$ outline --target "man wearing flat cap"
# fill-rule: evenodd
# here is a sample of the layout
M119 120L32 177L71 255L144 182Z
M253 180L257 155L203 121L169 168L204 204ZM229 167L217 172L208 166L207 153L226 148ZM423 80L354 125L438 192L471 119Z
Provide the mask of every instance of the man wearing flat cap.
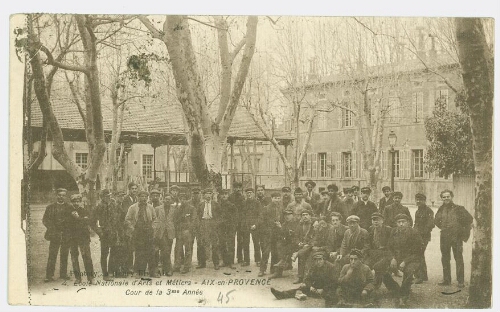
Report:
M67 190L63 188L58 188L56 191L56 202L47 206L42 220L43 224L47 229L44 238L50 242L47 262L45 282L49 282L54 280L55 267L58 253L60 252L60 278L64 279L68 279L67 272L67 266L69 250L69 244L65 243L68 239L63 236L63 232L66 232L67 228L67 224L72 210L71 204L66 202L66 198Z
M281 195L282 201L281 199L281 204L282 214L286 210L289 204L292 203L293 199L293 197L291 193L291 188L287 186L281 188ZM281 221L283 222L283 216Z
M266 206L261 207L255 232L258 231L261 238L262 255L259 276L263 276L266 271L270 256L271 258L271 267L270 272L274 273L275 269L272 265L278 262L277 247L277 238L279 234L281 214L281 209L280 207L281 195L278 191L271 194L271 202Z
M175 256L174 267L174 272L180 272L181 274L185 274L189 272L191 268L194 239L193 234L196 233L200 233L195 231L195 226L199 226L199 222L197 216L197 209L192 205L193 201L188 201L185 199L186 189L179 189L175 196L172 195L170 201L170 210L174 210L175 234L175 247L174 252ZM200 264L203 256L202 253L203 246L201 246L201 236L198 234L197 243L199 252L198 255L198 264Z
M156 268L157 264L154 252L154 229L153 225L156 219L155 209L147 202L149 193L145 191L140 191L138 194L138 202L132 205L129 209L125 219L125 223L128 235L135 249L135 259L134 263L135 277L138 278L146 274L146 268L148 268L150 277L157 277Z
M416 275L415 284L419 284L423 282L428 280L427 269L425 258L425 251L429 242L431 239L431 232L435 225L434 222L434 213L432 209L426 205L426 195L419 193L415 195L415 199L417 207L417 210L415 214L415 218L414 229L419 233L421 237L423 242L422 251L421 266Z
M360 225L364 230L368 229L371 225L371 217L373 213L378 211L375 203L369 200L370 195L372 190L368 187L361 188L361 193L360 200L356 202L350 214L353 215L357 215L360 219Z
M313 243L313 239L315 232L313 225L312 218L312 208L307 208L302 210L300 224L298 234L298 244L297 248L298 250L292 257L291 259L298 258L298 279L293 283L296 284L302 283L306 272L307 272L310 267L311 263L309 258L312 251Z
M375 307L373 303L374 299L371 295L374 289L373 280L374 282L374 277L370 268L362 262L363 254L359 249L352 249L348 256L350 262L343 266L338 280L339 286L337 293L339 300L336 307L350 307L349 303L360 302L366 306L364 307Z
M124 198L121 205L120 217L120 222L122 225L122 231L126 230L124 225L125 223L125 218L131 205L137 203L137 195L139 190L138 185L134 182L130 182L128 185L128 194ZM126 241L125 244L126 255L125 256L126 266L125 270L129 273L133 273L134 249L133 245L131 241Z
M221 217L219 225L219 241L221 253L221 257L223 262L223 267L234 269L235 241L236 230L236 226L239 221L237 219L237 213L235 205L229 200L229 194L228 190L220 190L220 197Z
M323 252L316 252L312 255L313 263L310 269L307 273L304 279L304 283L300 285L299 289L294 289L283 291L279 291L271 287L271 291L278 300L289 298L296 298L303 301L308 296L315 298L325 298L325 307L333 307L336 302L336 290L338 274L333 265L325 260Z
M219 270L219 252L218 229L220 217L220 208L219 203L213 201L212 194L213 196L212 189L208 188L203 191L203 200L200 204L197 210L197 216L200 226L200 238L199 243L202 247L203 252L199 259L200 261L197 268L205 268L207 258L210 253L212 254L212 260L215 270Z
M260 203L262 207L266 206L271 203L271 198L266 196L265 195L265 185L257 185L256 188L256 198Z
M190 248L191 252L194 250L194 242L196 239L197 245L197 260L200 264L200 258L203 254L203 248L199 242L200 238L200 231L199 233L200 226L198 218L193 218L193 222L190 235L191 235L192 243ZM197 210L200 205L202 201L202 193L200 187L194 187L191 191L191 198L188 200L182 200L182 204L179 203L181 202L180 198L177 198L177 203L184 206L188 205L192 207L192 209ZM175 271L179 271L182 265L175 265ZM181 264L184 260L184 258L183 257L180 261ZM184 191L185 191L187 194L188 190L182 189ZM178 194L181 189L179 187L178 190Z
M384 214L385 208L387 206L393 204L392 195L393 194L392 191L391 187L387 186L385 186L381 189L384 195L385 196L380 199L378 209L381 214Z
M100 201L95 210L92 218L91 227L100 238L101 252L101 256L100 260L103 277L104 280L111 280L109 273L116 274L118 270L117 265L118 256L116 247L118 239L118 234L122 225L119 219L120 217L120 209L116 205L115 201L111 200L111 192L107 189L103 189L100 194Z
M304 200L303 196L303 192L301 188L297 187L294 191L294 201L289 204L288 205L286 209L290 209L294 211L294 215L297 221L300 221L301 217L301 214L303 210L309 210L313 211L311 205Z
M245 199L242 189L242 183L235 181L233 184L233 189L228 199L235 207L236 215L235 217L237 221L236 225L236 234L237 238L236 251L237 263L244 263L243 254L243 245L244 247L243 238L245 231L242 227L241 221L240 214L242 210Z
M161 191L158 189L155 188L151 190L149 196L150 202L149 202L153 207L157 207L161 205L160 196L161 198Z
M413 220L408 208L408 207L402 205L401 202L403 195L402 193L397 191L392 194L392 198L393 202L391 205L385 206L384 215L386 225L392 227L396 227L396 222L395 217L400 214L404 214L408 216L410 224L410 227L413 226Z
M173 272L171 257L173 241L176 236L175 221L175 216L177 212L177 206L172 204L170 200L166 200L162 204L159 200L160 191L155 189L150 192L152 199L150 204L158 204L155 206L153 205L157 219L156 220L158 226L155 232L155 240L160 253L158 258L158 253L155 253L157 263L161 262L162 275L172 276Z
M315 186L316 188L316 184L314 181L310 180L305 183L306 191L304 195L304 200L308 203L310 204L314 212L317 208L316 207L318 203L320 200L320 194L314 191Z
M75 194L70 197L73 208L71 215L69 228L71 228L72 242L73 240L71 250L73 269L76 279L75 283L81 283L81 277L86 274L89 284L92 284L94 275L93 265L90 248L90 233L89 229L90 219L87 209L83 206L82 197L80 194ZM85 271L82 275L80 271L78 256L80 251L84 265Z
M344 205L345 216L346 216L343 220L348 216L354 207L354 206L356 202L354 199L354 192L352 188L348 187L346 188L343 189L343 190L345 197L343 201Z
M261 210L261 203L255 199L255 194L253 188L246 188L245 193L246 197L239 215L241 224L242 243L243 253L243 262L242 266L250 266L250 234L252 238L254 249L254 259L257 266L260 266L261 256L260 236L256 229L259 215Z
M341 213L335 212L331 212L331 222L326 222L329 220L323 220L319 221L319 225L315 232L313 240L313 251L324 251L326 256L326 260L332 263L336 260L338 254L339 254L344 234L348 227L341 223L342 217Z
M395 303L396 307L400 307L407 308L410 291L414 275L420 267L422 248L422 240L420 236L410 225L410 219L406 214L402 213L395 217L397 227L393 229L389 240L388 247L393 256L389 266L393 270L400 269L403 273L403 279L400 287L393 279L391 275L385 275L384 282L388 289L392 291L395 296Z
M283 272L290 264L292 254L297 250L298 243L299 227L299 222L295 220L292 210L284 210L282 216L283 214L283 221L278 226L279 230L277 235L277 247L279 262L273 265L276 269L275 273L268 278L277 278L282 277Z
M384 216L379 212L372 213L372 226L368 229L369 237L369 248L363 262L375 271L375 279L374 283L375 289L379 288L384 280L385 274L390 274L388 269L392 258L392 254L388 247L388 244L391 237L392 228L384 224Z
M342 267L349 262L348 256L350 252L354 249L358 249L365 253L369 248L369 236L368 232L359 226L360 218L355 215L351 215L346 220L348 227L344 234L341 247L340 252L337 256L336 264L341 268Z

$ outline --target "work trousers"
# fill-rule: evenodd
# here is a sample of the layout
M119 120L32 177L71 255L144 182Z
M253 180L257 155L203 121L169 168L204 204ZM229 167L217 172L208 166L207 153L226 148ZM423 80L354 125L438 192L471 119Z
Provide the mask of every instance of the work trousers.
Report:
M110 272L116 272L118 259L118 255L117 250L114 245L109 241L105 239L101 239L100 244L101 257L100 258L102 272L103 276L108 276ZM109 260L108 258L109 255Z
M451 251L452 249L456 265L456 276L458 283L464 283L464 271L463 248L463 244L461 240L456 237L452 237L444 233L441 233L440 240L440 247L442 255L441 259L443 268L443 281L451 284L451 267L450 263L451 257Z
M240 227L240 230L237 235L238 235L237 247L239 252L241 251L242 255L238 260L239 263L243 262L244 263L249 264L250 262L250 254L249 250L250 244L250 230L242 229Z
M86 276L89 281L93 280L94 275L93 264L91 256L90 246L90 242L86 241L78 241L73 243L73 246L70 247L71 253L72 262L74 274L77 280L81 280L81 276ZM85 272L80 271L79 261L78 256L79 258L79 250L81 254L84 266Z
M422 248L422 252L421 263L420 267L416 274L416 277L422 279L423 281L427 281L428 280L427 267L425 257L425 251L427 247L429 242L428 241L424 241Z
M270 272L273 273L274 269L273 265L279 262L279 259L277 247L277 242L275 238L271 233L261 233L261 241L262 255L260 263L260 271L264 273L267 269L267 266L270 256L271 258Z
M167 236L165 235L160 239L159 240L159 252L160 250L159 258L156 259L155 263L161 262L163 276L167 273L172 270L171 251L172 251L173 239L171 239Z
M199 242L202 248L202 253L198 255L199 265L204 266L206 265L207 256L212 252L212 260L214 265L219 265L219 255L218 234L217 227L218 225L216 221L212 219L202 219L200 223L200 240Z
M177 232L175 246L175 256L174 269L175 271L179 270L184 265L184 269L188 270L191 268L192 258L192 252L193 248L194 240L191 230L184 229L186 230L178 230ZM197 245L200 246L199 235L197 241ZM198 260L200 256L198 253Z
M69 256L70 243L65 241L61 238L53 238L49 244L49 251L46 269L46 278L53 278L54 276L56 262L58 253L60 253L60 278L66 278L67 276L68 254Z
M235 248L235 238L236 230L233 224L223 223L225 224L220 225L219 230L219 236L220 252L222 260L224 265L230 265L234 264Z
M153 236L153 232L152 228L136 228L133 239L135 250L134 269L136 274L142 275L146 275L146 270L148 267L150 275L154 275L157 266L154 247Z
M254 259L256 263L259 262L261 262L262 255L261 244L261 236L259 231L252 230L254 231L251 231L252 240L254 248Z

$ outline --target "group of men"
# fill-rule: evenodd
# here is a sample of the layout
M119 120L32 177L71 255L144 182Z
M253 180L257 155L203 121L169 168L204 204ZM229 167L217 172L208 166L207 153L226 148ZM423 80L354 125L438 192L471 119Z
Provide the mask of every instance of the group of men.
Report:
M443 285L451 284L450 257L452 249L456 262L458 287L464 287L462 242L467 240L472 218L465 208L454 204L452 191L446 190L441 193L443 204L434 217L433 210L426 205L426 195L418 193L414 196L418 208L413 219L407 207L400 204L403 194L384 187L384 196L377 205L370 200L371 189L344 188L344 198L340 198L338 187L332 183L320 195L314 191L315 183L308 180L305 191L298 187L292 193L290 187L283 187L280 192L272 192L270 198L265 196L265 188L261 185L243 190L241 183L235 182L231 193L222 189L217 200L210 189L194 189L189 197L186 189L174 186L161 198L161 190L140 191L135 183L128 184L128 194L106 190L100 191L100 201L90 214L83 204L81 194L71 195L71 203L66 203L66 189L57 189L57 201L47 207L42 222L47 228L45 238L50 241L45 282L53 280L57 255L60 250L60 278L69 279L67 272L68 253L71 253L75 283L80 283L83 275L92 283L95 277L90 250L90 228L99 236L101 251L100 262L104 281L129 275L158 277L162 275L171 276L176 272L184 274L191 270L194 243L196 240L198 268L205 268L210 254L215 271L222 267L235 268L235 260L243 267L251 265L250 237L253 243L254 260L259 269L258 276L264 276L269 267L271 278L279 278L297 262L299 288L281 292L273 288L272 293L279 299L294 297L302 299L308 295L324 297L326 306L345 306L349 301L362 299L367 304L376 303L376 294L382 283L393 294L398 306L406 306L412 283L422 283L428 279L424 253L435 225L441 229L441 244L443 271ZM400 270L404 273L401 286L392 278ZM86 272L80 272L78 257L81 252ZM172 249L174 249L174 261L172 265Z

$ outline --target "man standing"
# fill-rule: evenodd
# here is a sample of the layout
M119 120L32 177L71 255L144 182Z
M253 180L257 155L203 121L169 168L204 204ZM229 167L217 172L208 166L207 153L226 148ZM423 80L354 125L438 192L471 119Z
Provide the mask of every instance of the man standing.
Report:
M47 206L42 221L44 225L47 229L44 238L49 241L49 251L46 272L45 282L49 282L54 280L54 273L57 256L60 249L60 278L68 280L67 272L67 268L69 245L69 239L62 236L69 219L69 215L72 210L71 205L65 201L67 190L63 188L58 188L56 191L56 202ZM63 245L67 245L68 247L64 247ZM66 240L68 243L64 244Z
M261 259L259 277L264 275L267 269L268 262L271 254L271 273L273 273L274 269L273 265L278 262L277 259L277 237L280 224L281 213L280 209L281 193L275 192L271 194L271 203L268 205L261 208L256 229L258 231L261 238L262 257Z
M337 293L339 297L338 307L349 307L348 302L359 301L365 304L365 307L374 307L371 296L374 287L373 283L374 279L371 269L367 265L362 263L363 253L357 249L353 249L349 254L349 263L344 265L342 268L338 282L340 286L338 289Z
M355 185L351 187L351 188L353 192L353 198L355 202L359 201L360 199L360 188L357 186Z
M293 289L285 291L279 291L271 287L271 291L278 300L295 297L300 300L304 300L308 296L325 299L325 307L333 307L336 300L336 294L335 294L338 276L338 270L336 271L333 265L325 260L323 252L315 252L313 255L313 263L311 268L307 273L303 284L300 285L299 289Z
M244 263L243 254L243 247L244 245L243 240L243 236L246 235L246 229L242 229L242 219L241 217L245 198L244 197L242 191L242 183L234 181L233 186L233 190L229 197L229 201L235 206L236 212L236 217L235 215L237 221L236 225L237 239L236 254L238 263Z
M345 199L344 200L344 210L346 213L346 217L352 214L351 213L351 212L354 207L355 203L355 201L353 197L354 195L352 188L344 188Z
M146 268L148 268L151 277L157 277L156 270L157 265L154 252L154 234L153 223L156 219L154 208L149 204L147 202L148 198L148 194L145 190L138 193L138 202L134 204L130 207L126 216L125 223L127 230L127 234L130 238L135 249L135 259L134 263L135 274L137 278L146 274Z
M160 255L160 260L162 268L162 275L171 276L173 275L171 256L172 247L175 236L175 218L177 206L166 200L160 205L154 206L155 214L157 218L156 220L159 224L155 237L156 243L159 249ZM159 204L159 191L154 189L151 191L152 203L155 204ZM158 264L158 259L154 262Z
M331 184L327 186L329 197L329 199L326 203L324 207L323 212L321 216L324 219L329 220L332 212L336 212L341 214L343 220L349 216L348 211L347 212L343 201L338 197L338 188L336 184Z
M260 203L262 207L269 205L271 201L271 198L265 196L265 186L263 185L258 185L256 188L256 198Z
M200 256L202 256L204 251L200 243L200 231L199 233L200 226L198 218L194 218L194 223L192 229L192 243L191 250L194 250L194 242L196 239L197 249L197 262L200 263ZM190 205L195 210L197 210L202 200L202 196L200 188L196 187L192 189L191 197L189 201L185 202L185 204ZM176 199L178 204L180 204L178 197L180 189L177 185L173 190L172 189L173 194L177 194ZM185 190L183 188L183 193ZM179 270L179 268L176 269Z
M392 204L393 203L392 196L392 191L390 187L389 186L385 186L381 189L384 195L385 196L380 199L378 209L381 214L384 215L385 207Z
M278 256L280 261L276 264L274 266L276 269L275 273L268 278L277 278L282 277L283 270L289 267L291 259L292 254L296 251L298 244L299 222L295 220L292 210L285 210L282 215L284 219L282 223L278 225L279 229L279 233L277 239L277 244Z
M254 259L257 265L260 266L261 257L261 253L260 238L258 234L255 230L261 208L260 204L255 198L254 192L252 188L247 188L245 192L246 196L241 212L239 215L241 219L241 228L243 243L243 256L244 262L241 266L246 266L250 265L249 247L250 241L250 234L251 232L254 248Z
M286 187L282 187L281 192L282 203L281 207L283 216L281 221L283 222L284 213L290 203L292 203L292 198L291 191L290 187L284 186Z
M128 185L128 195L124 197L121 208L122 208L120 215L120 221L123 226L125 223L125 218L128 212L129 207L137 202L138 186L135 182L130 182ZM125 243L126 256L124 257L126 264L125 270L129 273L133 273L134 272L133 268L134 264L134 249L133 245L131 241L127 240Z
M298 278L293 284L298 284L302 283L304 278L305 274L310 266L309 260L312 250L313 245L314 229L312 219L312 209L308 208L302 210L302 213L299 227L298 236L298 251L292 256L292 260L298 259Z
M162 204L160 200L161 191L158 189L155 188L150 191L150 203L153 207L157 207L161 205Z
M306 188L306 192L304 198L306 202L310 204L314 212L315 210L316 212L318 202L320 201L320 194L314 191L316 184L314 181L310 180L305 183Z
M427 268L425 258L425 251L429 242L431 239L431 232L435 225L434 222L434 213L431 208L426 205L426 195L419 193L415 195L416 204L418 208L415 214L415 220L414 229L419 233L421 237L423 242L422 251L421 266L416 275L415 284L419 284L423 282L428 280L427 272Z
M220 202L221 212L221 218L219 226L219 240L221 252L221 256L223 263L223 267L227 267L235 270L234 264L235 242L236 225L238 221L237 218L237 214L235 205L229 200L229 195L228 190L221 190L220 192L221 198Z
M220 220L220 208L217 202L212 201L212 189L205 189L203 192L204 201L199 206L198 210L197 210L200 227L200 240L199 242L204 251L197 268L205 268L207 257L211 252L215 271L219 269L219 256L218 233L218 220Z
M75 283L81 283L81 276L86 274L89 285L93 284L94 273L90 247L90 235L89 228L90 220L88 211L83 207L82 200L82 196L79 194L75 194L71 196L71 202L73 206L73 209L71 213L71 222L69 227L72 229L73 242L75 250L72 250L72 259L73 269L76 279ZM80 250L85 270L84 274L81 274L78 257L78 249Z
M316 203L316 207L313 208L313 212L315 217L318 219L320 219L323 209L328 201L329 201L329 195L327 190L323 190L320 194L320 200Z
M368 187L363 187L361 190L361 199L356 202L350 214L357 215L360 219L360 226L364 229L368 229L371 225L371 218L372 214L378 211L376 204L369 200L369 197L371 193L371 189Z
M396 227L396 222L395 217L400 214L404 214L409 217L410 227L414 226L413 225L413 220L410 213L408 207L401 205L401 202L403 195L401 192L394 192L392 196L393 203L391 205L385 206L384 213L383 213L385 220L386 225L392 227Z
M440 195L443 203L435 215L435 225L441 230L440 237L440 247L442 255L443 277L443 281L438 284L442 286L451 284L451 269L450 265L451 255L451 250L453 250L456 266L456 272L458 287L464 288L464 271L463 248L463 243L468 240L473 219L470 213L462 206L456 205L453 201L454 193L450 190L443 190Z
M175 221L175 231L176 239L174 253L175 253L174 272L180 272L181 274L185 274L189 272L191 268L192 259L193 243L194 239L193 236L195 224L199 226L197 210L192 204L192 201L186 201L185 195L187 190L177 188L175 200L172 195L170 202L170 209L175 211L174 219ZM203 250L201 243L201 235L199 235L197 239L197 245L199 245L198 264L200 264L203 256L201 251Z
M301 217L302 211L307 210L312 212L312 208L310 204L304 201L303 194L301 187L297 187L294 192L294 202L292 202L288 205L286 209L291 209L294 213L294 215L297 221L300 221Z
M112 280L108 272L115 273L117 272L116 264L118 255L116 253L116 245L118 237L119 226L121 226L119 219L119 209L116 205L115 201L111 199L111 194L109 190L106 189L101 191L100 195L101 199L94 212L94 216L92 222L92 227L100 239L101 251L101 256L100 260L103 277L104 280Z

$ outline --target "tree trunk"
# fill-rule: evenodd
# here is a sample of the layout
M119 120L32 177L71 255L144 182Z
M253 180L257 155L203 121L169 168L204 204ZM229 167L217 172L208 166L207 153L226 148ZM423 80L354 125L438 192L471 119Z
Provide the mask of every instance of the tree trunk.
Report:
M476 175L476 195L474 215L475 221L471 267L471 275L468 308L490 308L492 292L492 204L492 133L493 111L493 58L489 53L481 19L475 18L456 18L456 33L460 64L462 69L463 82L467 97L466 101L469 111L473 142L473 152Z

